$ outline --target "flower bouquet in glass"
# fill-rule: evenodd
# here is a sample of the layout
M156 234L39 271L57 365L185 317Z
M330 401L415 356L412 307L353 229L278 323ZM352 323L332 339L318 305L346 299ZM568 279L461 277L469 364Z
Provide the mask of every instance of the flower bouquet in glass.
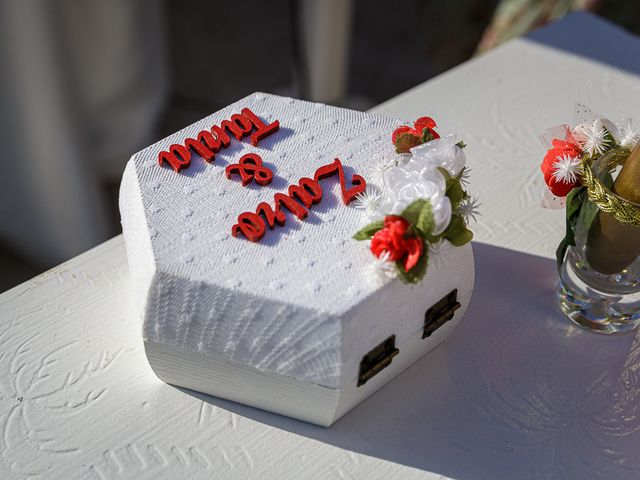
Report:
M590 114L590 119L573 127L562 125L549 130L541 137L548 150L540 166L548 189L542 204L547 207L564 207L566 211L566 233L556 252L560 276L558 299L561 310L570 320L582 326L601 333L620 333L635 329L640 323L640 157L639 134L633 130L631 121L618 125L605 118L592 114L585 107L579 107L579 114Z

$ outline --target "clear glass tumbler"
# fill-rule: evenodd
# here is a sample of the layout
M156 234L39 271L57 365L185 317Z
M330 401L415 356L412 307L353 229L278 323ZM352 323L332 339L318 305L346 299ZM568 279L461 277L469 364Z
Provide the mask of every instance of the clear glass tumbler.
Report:
M640 229L629 224L613 225L614 235L610 233L612 229L599 231L599 238L594 239L594 227L598 227L598 222L611 224L618 221L610 216L604 220L601 216L608 214L599 210L596 204L587 198L583 206L575 230L575 246L569 247L560 271L560 285L558 291L558 302L563 313L573 322L592 331L607 334L628 332L640 326ZM602 273L606 268L594 269L589 262L589 258L596 264L593 258L594 244L598 243L597 247L607 246L604 250L605 258L614 269L623 268L613 273ZM594 173L603 184L607 183L608 168L610 164L605 153L593 166Z

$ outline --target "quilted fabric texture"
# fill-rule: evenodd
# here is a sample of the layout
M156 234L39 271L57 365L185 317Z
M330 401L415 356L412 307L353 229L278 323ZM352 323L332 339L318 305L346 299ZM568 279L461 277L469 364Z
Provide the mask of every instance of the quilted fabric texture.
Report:
M389 133L402 122L390 118L260 93L255 93L135 154L127 166L121 188L120 207L133 288L143 319L144 339L336 389L357 370L358 343L363 343L366 352L377 335L386 335L386 328L376 327L396 320L376 316L380 306L374 301L383 289L394 294L379 295L390 305L418 301L420 311L428 279L438 275L436 266L418 286L407 286L394 279L385 286L372 281L369 269L372 257L366 245L350 238L366 221L361 210L342 204L338 175L322 180L323 201L311 207L308 218L302 222L286 211L286 226L269 230L257 244L230 235L239 213L255 210L260 201L273 204L273 196L304 177L313 177L315 170L339 157L345 168L348 187L353 173L361 175L370 183L376 183L376 165L396 157ZM192 151L191 165L179 173L157 164L159 152L231 117L247 107L266 122L280 120L280 130L252 146L248 136L217 153L213 163L208 164ZM243 188L238 177L226 178L224 168L249 152L258 154L275 175L271 184L262 187L252 183ZM470 295L473 281L471 248L446 248L452 259L448 284L462 283ZM397 328L400 342L420 329L421 316ZM346 358L350 361L349 373L343 367ZM366 304L367 312L358 308Z

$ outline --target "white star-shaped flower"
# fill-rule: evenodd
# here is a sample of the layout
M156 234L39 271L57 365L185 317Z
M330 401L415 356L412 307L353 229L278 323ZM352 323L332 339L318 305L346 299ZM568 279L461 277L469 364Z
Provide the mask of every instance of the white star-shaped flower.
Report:
M574 184L579 180L580 166L580 158L576 157L572 157L566 154L562 156L558 156L553 165L553 176L557 181L569 184Z
M385 195L380 189L371 185L367 185L365 191L357 195L354 199L354 206L359 209L364 210L368 217L374 216L379 213L379 210L383 203Z
M460 183L464 186L469 186L471 169L467 167L465 167L462 172L461 176L460 177Z
M396 166L396 161L393 159L382 159L375 162L373 174L379 179L384 179L385 173Z
M620 128L620 145L624 147L633 148L640 140L640 133L634 130L632 124L632 120L628 119L625 125Z
M456 211L458 214L462 216L466 224L469 224L470 219L477 223L477 216L480 215L479 208L482 204L479 203L477 197L469 197L462 200L459 204Z
M582 133L584 137L582 144L583 149L587 151L591 155L597 154L600 155L610 146L610 138L607 137L607 131L601 119L596 119L591 128L584 129Z
M387 280L395 277L397 273L395 269L395 263L389 260L390 252L384 251L377 259L374 255L374 259L370 265L370 272L374 282L383 283Z

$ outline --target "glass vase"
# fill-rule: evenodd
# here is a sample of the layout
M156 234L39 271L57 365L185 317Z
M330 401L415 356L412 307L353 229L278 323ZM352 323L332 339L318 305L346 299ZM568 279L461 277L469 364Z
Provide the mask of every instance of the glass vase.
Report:
M582 205L574 231L575 245L569 248L560 269L560 285L558 291L558 301L563 314L577 325L595 332L607 334L629 332L640 325L640 229L629 224L619 222L610 214L599 209L587 196ZM611 164L605 154L593 164L593 172L603 185L611 185L613 181ZM618 197L609 189L610 194Z

